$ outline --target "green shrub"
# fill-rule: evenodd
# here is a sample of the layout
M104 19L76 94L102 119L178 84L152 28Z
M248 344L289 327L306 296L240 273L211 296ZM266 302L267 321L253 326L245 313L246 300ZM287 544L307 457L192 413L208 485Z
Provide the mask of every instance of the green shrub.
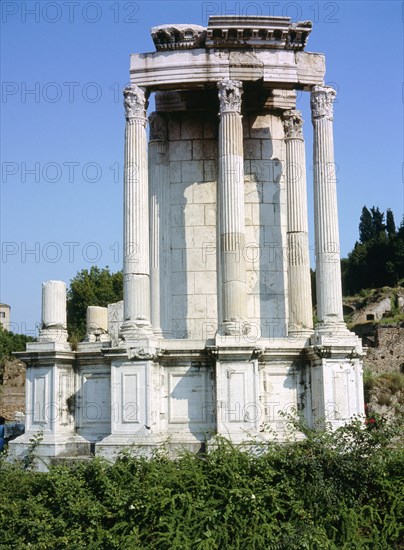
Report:
M386 391L382 390L378 393L377 398L377 402L381 405L389 406L392 402L392 394Z
M385 385L392 394L395 394L399 392L404 390L404 374L397 372L389 372L381 375L380 377L384 382Z
M398 549L402 540L404 452L390 445L398 430L379 418L366 426L358 421L335 432L317 432L300 425L306 437L303 441L283 444L267 443L254 455L219 437L209 453L197 455L186 452L173 461L163 447L150 459L124 452L114 464L98 459L71 467L53 466L47 474L26 470L23 466L0 460L0 548L71 549L201 549L274 549Z

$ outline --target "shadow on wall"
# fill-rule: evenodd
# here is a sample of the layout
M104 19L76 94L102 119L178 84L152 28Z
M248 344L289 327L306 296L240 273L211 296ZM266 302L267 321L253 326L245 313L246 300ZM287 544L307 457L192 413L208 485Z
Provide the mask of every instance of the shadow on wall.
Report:
M286 245L286 205L283 166L280 159L284 154L283 130L282 123L278 117L268 114L246 115L244 146L246 179L245 183L246 193L245 198L246 208L247 232L246 249L247 271L249 279L249 300L254 302L254 311L257 322L257 338L261 337L268 338L285 337L286 305L286 266L287 259L285 255Z
M213 375L213 365L207 364L200 364L187 367L172 368L168 370L168 394L167 413L168 431L175 432L177 436L181 432L185 435L191 432L195 438L200 441L205 441L207 435L216 429L216 425L214 417L214 398Z
M68 400L69 413L73 415L77 433L92 443L100 440L111 433L111 417L112 413L111 409L110 388L110 372L106 371L98 372L94 369L84 370L80 373L81 381L80 389Z
M170 260L167 265L162 264L160 268L160 296L170 296L165 302L161 301L161 317L167 316L167 324L171 322L171 327L162 327L167 334L171 333L173 338L186 338L203 339L206 326L217 326L217 270L216 259L217 251L216 204L218 108L214 110L214 104L209 111L170 113L168 120L170 169L169 194L170 207L163 207L168 213L169 218L167 236L171 240L166 248ZM167 288L167 280L171 276L172 290ZM164 312L164 308L169 309L169 316Z

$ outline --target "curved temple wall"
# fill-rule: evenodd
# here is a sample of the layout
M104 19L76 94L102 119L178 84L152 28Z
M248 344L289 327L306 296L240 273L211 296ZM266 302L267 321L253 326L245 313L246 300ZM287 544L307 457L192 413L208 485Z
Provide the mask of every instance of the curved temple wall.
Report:
M94 453L112 458L130 444L147 453L164 441L173 449L184 446L197 450L209 443L215 432L236 442L287 437L285 415L300 412L312 427L326 420L336 427L363 413L362 348L358 339L347 330L341 316L336 181L326 176L334 162L332 104L336 92L324 85L324 56L304 51L311 29L310 21L292 25L288 17L210 17L208 28L192 25L157 26L151 30L157 52L131 55L130 84L125 90L124 302L88 310L87 339L72 350L65 337L65 319L60 309L65 302L65 283L54 282L43 309L46 320L51 306L57 313L61 339L44 324L41 338L19 355L27 364L27 434L11 443L12 454L23 455L31 435L41 429L45 435L38 449L45 459ZM314 132L314 203L317 286L320 322L313 328L308 239L304 134L308 129L296 107L296 90L310 91ZM156 113L146 113L149 94L155 93Z

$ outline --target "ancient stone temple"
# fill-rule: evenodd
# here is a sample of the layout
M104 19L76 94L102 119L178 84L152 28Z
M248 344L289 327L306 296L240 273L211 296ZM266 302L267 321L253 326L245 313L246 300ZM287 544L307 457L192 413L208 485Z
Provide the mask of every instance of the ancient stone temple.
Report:
M34 432L44 432L39 451L45 458L93 453L111 458L130 444L146 454L161 443L198 450L218 434L237 442L285 437L285 414L299 411L311 426L327 422L336 427L363 413L362 344L345 326L342 309L338 220L333 139L333 88L324 85L325 56L304 51L311 29L311 22L291 23L290 18L212 16L207 28L195 25L162 25L151 30L156 52L131 55L130 84L124 89L125 137L124 216L124 301L107 308L88 308L86 340L73 351L66 337L66 287L62 281L49 281L43 285L42 327L38 342L29 344L20 356L27 364L26 434L12 444L12 453L21 455ZM297 90L311 95L316 272L317 276L317 324L313 327L307 212L304 132L310 131L296 107ZM149 94L155 94L155 112L147 113Z

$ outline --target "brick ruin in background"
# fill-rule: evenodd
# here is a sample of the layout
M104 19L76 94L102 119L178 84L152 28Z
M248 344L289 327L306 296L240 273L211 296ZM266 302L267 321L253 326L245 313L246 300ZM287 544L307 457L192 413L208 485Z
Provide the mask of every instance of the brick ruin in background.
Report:
M38 343L30 343L20 356L27 364L26 434L10 444L13 454L22 455L32 434L42 429L44 435L38 451L45 458L94 453L111 458L130 444L147 453L161 443L198 450L217 433L239 443L253 439L265 442L274 437L285 438L286 421L281 412L300 411L311 426L326 420L336 427L363 413L362 350L360 340L348 331L343 321L333 136L334 89L324 85L325 56L304 51L311 29L311 22L292 23L288 17L210 17L207 29L197 25L165 25L151 29L156 52L131 55L130 84L124 90L125 122L124 229L124 301L105 308L88 308L88 338L73 350L66 338L66 287L62 281L49 281L43 285L42 327ZM313 131L314 203L318 324L313 328L308 236L304 128L301 114L296 108L296 90L310 93ZM156 111L147 115L149 94L154 93Z
M23 362L15 359L10 360L6 359L0 367L0 417L4 418L8 422L23 418L25 410L25 366Z

